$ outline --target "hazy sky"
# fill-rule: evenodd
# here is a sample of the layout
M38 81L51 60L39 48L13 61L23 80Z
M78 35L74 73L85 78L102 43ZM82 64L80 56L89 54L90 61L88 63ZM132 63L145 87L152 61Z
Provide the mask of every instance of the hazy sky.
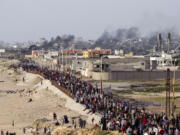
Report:
M86 39L95 39L99 37L104 30L114 30L120 28L135 26L140 27L143 33L150 32L159 29L174 28L178 31L180 31L180 0L0 0L0 40L8 41L9 42L20 41L37 40L42 37L49 38L53 36L67 34L73 34L78 37L82 37Z

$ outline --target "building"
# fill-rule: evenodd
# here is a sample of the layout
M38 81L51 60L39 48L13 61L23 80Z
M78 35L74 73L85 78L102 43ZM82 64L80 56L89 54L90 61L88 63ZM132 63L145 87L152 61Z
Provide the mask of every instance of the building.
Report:
M75 54L79 55L83 55L83 53L82 49L74 49L73 47L69 49L64 49L63 52L64 55L77 55Z
M37 50L32 50L32 57L37 57L38 55Z
M118 50L117 49L114 51L114 55L117 56L124 56L124 51L122 49Z
M83 51L83 58L90 58L90 53L87 51Z
M32 50L32 55L31 53L32 57L36 58L34 57L43 56L44 56L45 52L43 49L41 50Z
M33 55L25 55L25 58L31 58L29 59L33 58Z
M59 52L54 50L48 50L48 52L44 54L44 58L46 59L50 59L57 58L59 54Z
M153 51L150 54L146 56L145 61L146 61L145 65L145 69L152 70L167 70L168 68L171 69L178 68L173 64L174 62L174 60L172 56L169 52L169 48L168 46L168 51L167 53L164 51L162 39L161 34L158 34L157 39L158 43L155 47L154 45ZM167 39L169 40L171 39ZM167 41L169 42L171 41Z
M49 56L52 57L57 57L59 53L58 51L53 50L49 50L48 53Z
M72 71L77 73L77 72L84 76L92 78L94 80L99 80L101 79L101 75L103 76L102 80L108 80L110 76L110 65L107 61L103 60L101 63L101 60L97 59L77 59L73 60L71 68Z
M100 57L100 53L98 51L94 50L87 50L89 51L84 51L83 54L83 58L99 58Z
M5 49L0 49L0 53L5 53L6 52Z
M83 58L98 58L102 56L103 55L111 55L112 53L111 49L102 49L98 47L94 49L89 49L85 51L83 51Z
M5 49L0 49L0 56L1 56L6 52Z
M110 70L110 66L109 62L105 61L104 62L103 60L101 64L101 60L96 60L93 64L93 71L96 72L102 72L100 71L105 72L109 72Z
M71 67L72 72L76 72L75 73L79 72L80 73L82 69L82 61L80 60L74 59L76 60L72 60L72 63L70 69Z
M154 70L167 70L167 68L172 69L174 68L173 63L174 61L171 55L166 53L163 51L161 52L157 52L156 55L147 56L145 59L146 61L145 69Z
M141 69L141 70L145 70L145 64L144 57L120 57L119 55L119 58L113 58L113 57L111 58L110 56L109 61L111 64L111 71L135 71Z
M125 54L125 57L133 57L133 52L128 52L130 53Z

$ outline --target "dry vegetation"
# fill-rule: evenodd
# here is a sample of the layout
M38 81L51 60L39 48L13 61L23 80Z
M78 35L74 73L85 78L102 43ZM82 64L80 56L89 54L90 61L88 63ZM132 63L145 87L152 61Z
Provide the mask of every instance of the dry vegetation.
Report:
M143 102L151 102L163 105L161 107L157 107L149 106L150 110L150 111L154 111L154 108L160 109L161 111L158 110L158 112L164 112L164 108L166 96L166 91L165 82L166 84L165 80L164 80L160 79L162 80L141 81L127 81L131 84L131 88L127 89L112 90L115 95L121 96L125 98L130 98ZM175 89L175 99L176 109L176 113L179 113L180 111L180 79L178 79L176 80ZM145 88L138 88L139 86ZM172 98L172 92L171 94L171 100ZM172 80L171 83L172 85ZM120 81L119 83L121 83ZM149 87L151 88L148 88ZM172 90L172 87L171 88Z

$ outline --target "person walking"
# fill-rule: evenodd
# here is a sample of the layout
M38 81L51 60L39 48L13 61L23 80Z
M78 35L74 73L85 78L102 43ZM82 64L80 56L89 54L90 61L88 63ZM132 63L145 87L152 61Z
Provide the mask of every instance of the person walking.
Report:
M15 125L15 121L13 119L12 124L13 128Z
M26 130L27 129L23 128L23 133L26 134Z
M92 119L92 124L94 124L94 116Z
M77 123L76 125L76 121L74 121L74 129L76 129Z
M47 134L50 135L51 135L50 128L48 126L47 130Z
M1 131L1 135L4 135L4 133L5 132Z
M44 128L44 134L48 133L47 132L47 128L45 126Z
M55 112L54 111L53 116L54 121L58 120L57 119L57 116Z

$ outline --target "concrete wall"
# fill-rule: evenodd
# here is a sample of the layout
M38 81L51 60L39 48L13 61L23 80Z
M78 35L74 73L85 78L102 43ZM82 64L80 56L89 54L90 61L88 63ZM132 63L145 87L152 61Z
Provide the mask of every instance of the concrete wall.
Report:
M92 79L95 80L101 80L101 72L92 72ZM110 73L108 72L102 72L102 80L109 80L110 78Z
M90 71L87 70L89 69L84 69L86 70L81 70L81 75L87 77L91 77L92 76L92 72Z
M161 79L165 79L166 77L166 71L140 71L142 72L134 71L113 71L115 72L111 72L110 79L111 80L146 80ZM176 78L180 79L180 71L176 71ZM171 72L171 78L173 78L173 72Z

